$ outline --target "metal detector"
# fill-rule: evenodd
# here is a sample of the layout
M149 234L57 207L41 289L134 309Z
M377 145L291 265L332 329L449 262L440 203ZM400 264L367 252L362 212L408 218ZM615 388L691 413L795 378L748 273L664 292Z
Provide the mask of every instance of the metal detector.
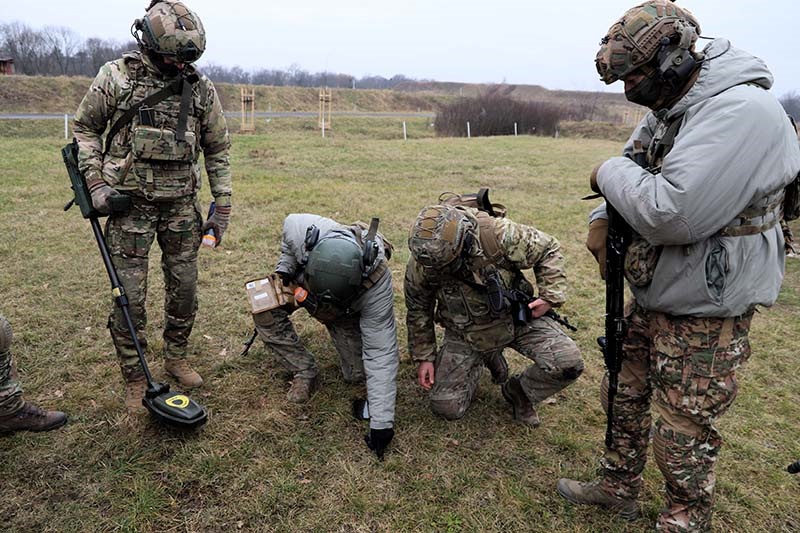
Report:
M148 387L142 403L154 418L165 425L183 429L189 429L198 427L205 423L208 415L207 410L184 394L170 391L170 384L154 382L130 316L129 302L110 256L98 219L104 215L93 208L90 195L84 179L78 168L77 160L78 148L77 141L71 143L62 148L62 155L69 174L74 197L64 207L65 211L77 203L84 218L89 220L112 286L112 292L116 304L121 310L146 378ZM129 196L121 195L112 199L112 213L122 213L130 210L131 200Z

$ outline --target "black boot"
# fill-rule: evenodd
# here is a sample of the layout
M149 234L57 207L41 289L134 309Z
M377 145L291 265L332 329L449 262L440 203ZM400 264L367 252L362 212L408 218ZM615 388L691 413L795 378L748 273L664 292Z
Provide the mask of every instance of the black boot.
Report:
M33 431L48 431L62 426L67 422L67 417L65 413L58 411L48 411L44 410L26 401L19 410L12 414L0 417L0 433L9 433L22 430Z

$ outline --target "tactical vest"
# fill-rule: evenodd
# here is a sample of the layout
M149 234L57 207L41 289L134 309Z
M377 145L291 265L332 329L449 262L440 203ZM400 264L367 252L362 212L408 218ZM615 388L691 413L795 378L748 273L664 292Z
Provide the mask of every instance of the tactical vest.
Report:
M207 97L195 73L175 80L163 80L149 74L138 53L124 56L124 63L130 83L119 98L120 104L106 142L106 151L121 143L130 152L131 164L129 172L133 174L137 193L152 201L169 201L195 194L199 187L200 172L198 161L201 150L200 143L200 121ZM119 135L116 143L110 142Z

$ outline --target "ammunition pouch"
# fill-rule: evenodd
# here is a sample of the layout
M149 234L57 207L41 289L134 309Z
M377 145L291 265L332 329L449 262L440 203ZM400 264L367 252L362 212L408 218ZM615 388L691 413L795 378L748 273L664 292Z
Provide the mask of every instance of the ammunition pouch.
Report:
M636 236L629 246L625 256L624 273L625 277L633 286L642 287L649 285L653 278L657 264L661 254L663 247L653 245L640 236Z
M193 162L196 158L196 134L192 131L185 131L185 140L177 140L175 132L167 128L158 128L150 126L138 125L133 128L132 150L136 161L158 161Z

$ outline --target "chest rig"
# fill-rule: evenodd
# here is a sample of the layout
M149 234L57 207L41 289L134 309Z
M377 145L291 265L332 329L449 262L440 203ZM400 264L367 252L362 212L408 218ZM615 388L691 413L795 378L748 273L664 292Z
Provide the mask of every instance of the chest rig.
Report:
M199 85L199 77L196 73L182 74L174 80L162 80L148 73L140 58L134 55L125 58L125 65L128 71L129 86L120 99L119 115L106 135L104 157L111 149L112 143L119 133L125 135L132 160L132 169L139 194L151 201L169 201L194 194L199 185L199 170L196 166L200 151L198 135L199 119L203 104L197 107L194 96L195 88Z

